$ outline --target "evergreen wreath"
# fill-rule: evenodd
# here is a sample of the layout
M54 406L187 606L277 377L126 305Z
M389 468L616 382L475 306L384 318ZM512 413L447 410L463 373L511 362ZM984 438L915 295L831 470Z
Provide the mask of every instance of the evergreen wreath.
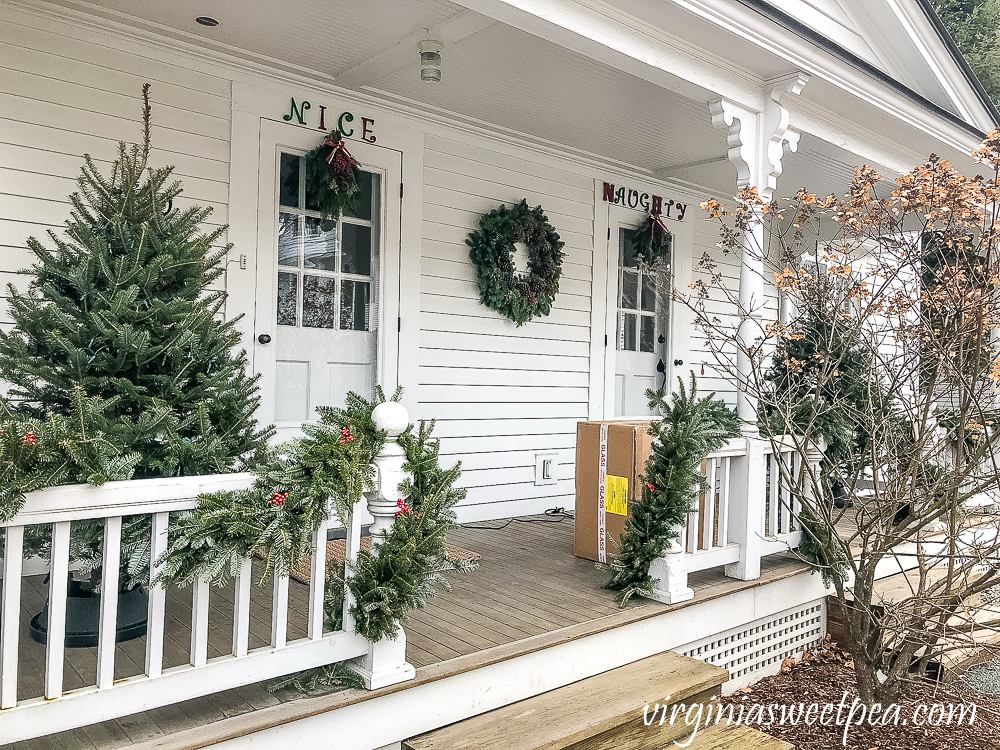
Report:
M659 215L650 213L643 225L632 232L630 238L632 249L635 256L648 266L654 266L660 261L669 262L672 245L672 235Z
M308 195L315 197L324 223L337 222L344 210L354 210L360 191L360 165L349 152L339 130L335 129L325 137L322 144L305 153L306 181L306 190Z
M660 411L664 420L650 424L650 432L654 438L651 455L646 461L641 500L636 503L617 544L619 551L605 568L610 570L611 576L602 587L617 590L616 600L623 608L633 596L651 597L654 580L648 575L651 563L663 554L671 539L675 538L701 493L707 491L707 480L700 467L707 455L720 448L740 431L738 416L713 394L697 399L696 379L692 372L689 392L685 389L683 381L678 377L679 388L668 405L663 388L646 391L651 409Z
M470 257L476 268L478 284L482 303L513 321L519 326L538 316L548 315L559 288L564 244L546 217L540 205L531 209L524 198L512 208L502 205L481 217L478 229L465 240L470 249ZM516 242L523 242L528 248L528 265L526 274L517 273L512 260Z

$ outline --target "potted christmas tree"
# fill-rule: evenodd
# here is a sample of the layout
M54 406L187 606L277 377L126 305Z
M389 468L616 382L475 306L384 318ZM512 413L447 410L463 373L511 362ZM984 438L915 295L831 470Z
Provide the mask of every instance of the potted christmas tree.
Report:
M32 237L27 244L37 258L25 293L10 286L10 311L16 327L10 332L0 331L0 379L8 384L10 401L3 405L0 422L13 437L7 451L35 468L34 482L94 481L73 454L73 441L49 441L44 434L50 424L100 435L104 465L111 464L114 471L96 474L97 480L225 473L247 467L264 448L271 432L258 429L253 416L259 402L257 378L248 375L246 352L234 350L240 341L235 318L223 321L225 292L209 290L231 246L218 246L226 227L202 234L199 228L212 209L176 207L181 185L171 179L173 167L151 168L149 84L143 86L143 144L122 144L107 177L87 155L63 235L49 232L49 247ZM103 525L93 520L73 523L71 554L89 580L71 582L66 646L96 644ZM144 634L143 575L148 576L150 518L137 515L124 524L119 640ZM47 554L50 538L47 528L28 528L24 545L29 554ZM24 487L8 485L0 496L0 516L10 517L21 505ZM45 614L32 620L32 637L44 641ZM62 471L38 471L36 464L59 466L58 451L68 452ZM20 437L30 431L36 443ZM24 456L37 448L45 454Z

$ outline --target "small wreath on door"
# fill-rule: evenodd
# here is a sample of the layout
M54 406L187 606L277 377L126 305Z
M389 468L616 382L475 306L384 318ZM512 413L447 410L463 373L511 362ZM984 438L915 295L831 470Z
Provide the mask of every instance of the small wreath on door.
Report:
M315 196L324 231L330 231L345 210L354 211L360 192L360 166L348 150L339 130L335 130L325 137L323 143L305 154L307 195Z
M650 213L644 223L631 234L631 244L634 255L646 265L652 267L660 263L669 263L672 244L672 235L663 222L662 218L657 214Z
M541 206L530 208L523 198L520 203L510 207L502 205L481 217L478 230L471 232L465 243L470 247L470 257L476 268L478 284L482 303L521 326L533 318L548 315L556 294L559 290L564 243L546 217ZM527 247L527 273L517 273L514 262L515 245L519 241Z

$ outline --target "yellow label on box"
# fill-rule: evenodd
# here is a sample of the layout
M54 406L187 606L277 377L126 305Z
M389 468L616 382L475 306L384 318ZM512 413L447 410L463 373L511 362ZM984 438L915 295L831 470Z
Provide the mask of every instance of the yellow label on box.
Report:
M605 482L605 508L606 512L621 515L627 515L628 478L610 475L606 475Z

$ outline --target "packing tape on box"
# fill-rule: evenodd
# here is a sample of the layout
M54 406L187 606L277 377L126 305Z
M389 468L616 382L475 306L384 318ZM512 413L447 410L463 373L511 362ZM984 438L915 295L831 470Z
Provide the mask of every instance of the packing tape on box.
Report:
M600 428L599 460L598 473L598 554L599 562L606 563L606 485L608 450L608 424L602 424Z

